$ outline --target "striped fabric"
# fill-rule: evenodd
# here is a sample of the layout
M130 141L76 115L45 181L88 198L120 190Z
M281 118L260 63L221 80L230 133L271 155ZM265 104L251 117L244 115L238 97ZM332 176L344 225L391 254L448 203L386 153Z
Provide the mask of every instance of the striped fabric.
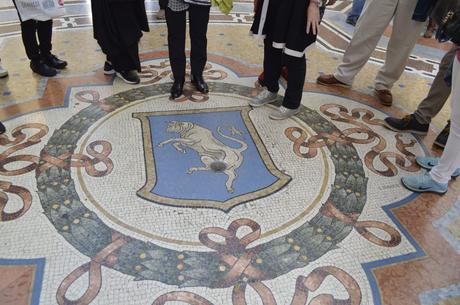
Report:
M197 5L211 6L211 0L184 0L184 2Z
M189 6L188 4L183 1L185 0L169 0L168 3L168 8L175 12L179 12L187 10Z

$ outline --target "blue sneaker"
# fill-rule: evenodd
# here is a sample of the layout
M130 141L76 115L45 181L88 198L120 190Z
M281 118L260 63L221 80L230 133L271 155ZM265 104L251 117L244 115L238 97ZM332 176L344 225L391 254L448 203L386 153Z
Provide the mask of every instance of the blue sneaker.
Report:
M403 185L410 190L416 192L431 192L435 193L442 194L446 193L448 188L448 184L442 184L437 182L433 180L428 172L419 175L404 177L401 180Z
M437 166L439 162L439 158L429 157L417 157L416 160L417 164L421 167L427 170L431 170L434 166ZM456 178L460 176L460 168L458 168L452 175L453 178Z

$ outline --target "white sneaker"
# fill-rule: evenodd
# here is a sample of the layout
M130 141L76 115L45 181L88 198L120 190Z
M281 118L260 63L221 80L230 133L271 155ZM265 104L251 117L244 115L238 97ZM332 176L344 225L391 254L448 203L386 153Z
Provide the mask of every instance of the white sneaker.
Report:
M268 90L268 89L264 87L260 93L252 100L248 103L253 107L259 107L269 103L275 102L276 101L278 96L277 93L273 93Z
M3 78L8 76L8 71L1 66L1 63L0 66L0 78Z
M280 106L279 108L272 112L269 116L271 119L276 120L283 120L293 116L294 115L300 112L300 107L296 108L298 109L290 109L283 106Z
M157 12L156 17L156 19L163 20L165 19L165 10L161 9Z

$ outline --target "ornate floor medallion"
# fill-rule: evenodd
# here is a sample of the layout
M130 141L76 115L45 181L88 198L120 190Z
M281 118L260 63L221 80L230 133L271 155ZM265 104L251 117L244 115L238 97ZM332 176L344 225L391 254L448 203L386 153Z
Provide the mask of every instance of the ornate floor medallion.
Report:
M401 176L420 172L414 158L427 152L419 138L409 134L396 134L382 127L385 113L354 97L364 95L353 92L341 96L326 90L310 90L313 85L307 83L300 112L288 121L269 120L269 113L281 104L283 91L275 104L253 109L247 103L257 92L254 84L258 70L238 63L227 57L215 55L204 70L210 89L210 95L199 94L188 84L181 99L170 101L171 72L168 61L154 56L143 61L142 85L133 87L96 73L95 82L86 84L78 77L66 79L64 107L23 115L7 122L8 133L0 137L0 227L1 257L41 257L45 268L40 304L161 304L226 305L383 304L381 273L396 265L424 259L430 251L422 248L394 211L419 199L400 185ZM32 287L33 272L23 267L28 287ZM19 286L15 277L9 283ZM17 231L26 237L18 240Z

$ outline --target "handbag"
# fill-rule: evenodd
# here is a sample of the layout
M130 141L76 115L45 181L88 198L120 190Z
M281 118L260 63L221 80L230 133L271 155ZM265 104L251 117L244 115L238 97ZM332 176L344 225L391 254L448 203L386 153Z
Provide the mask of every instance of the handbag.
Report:
M64 16L66 12L64 5L59 4L59 0L15 0L16 7L22 21L32 20L45 21L58 17Z
M436 39L440 42L444 42L451 41L456 44L460 44L460 0L438 0L435 5L431 16L438 25L438 29L436 33Z

